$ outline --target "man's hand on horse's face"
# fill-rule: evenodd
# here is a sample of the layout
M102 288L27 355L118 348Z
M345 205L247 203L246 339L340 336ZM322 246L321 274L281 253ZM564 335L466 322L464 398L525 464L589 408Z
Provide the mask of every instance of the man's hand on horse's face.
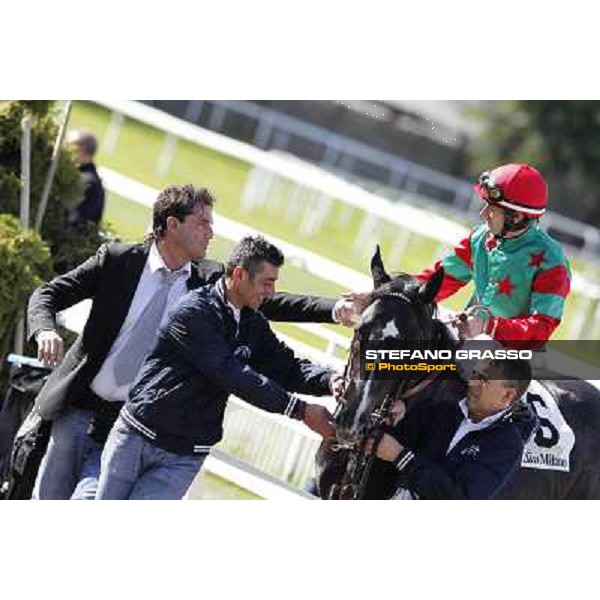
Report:
M384 433L380 440L376 450L376 456L381 459L387 461L392 462L397 459L404 447L393 437L390 434ZM365 452L368 454L372 454L374 439L368 439L365 445Z
M335 430L332 424L333 417L327 409L323 406L309 403L306 407L304 415L304 423L311 429L320 435L324 438L333 437L335 434Z
M342 324L349 327L353 327L359 319L361 314L369 303L371 292L350 292L342 294L341 298L335 303L334 310L335 318Z
M397 425L404 417L406 412L406 405L404 401L400 399L396 399L392 404L386 421L388 425L393 426Z

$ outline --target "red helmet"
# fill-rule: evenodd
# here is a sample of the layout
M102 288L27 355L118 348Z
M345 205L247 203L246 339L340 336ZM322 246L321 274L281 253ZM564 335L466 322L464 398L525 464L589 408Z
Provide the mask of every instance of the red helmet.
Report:
M539 171L527 164L509 164L498 167L490 172L483 172L475 189L484 201L524 214L529 217L537 218L543 215L546 211L548 195L547 184Z

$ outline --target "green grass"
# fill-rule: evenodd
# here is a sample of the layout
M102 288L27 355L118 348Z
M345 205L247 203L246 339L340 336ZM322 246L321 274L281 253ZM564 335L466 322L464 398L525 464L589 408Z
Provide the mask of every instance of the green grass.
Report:
M103 219L110 227L124 241L139 242L143 240L145 232L147 231L151 223L151 209L110 192L106 194L106 201Z
M206 185L215 191L218 199L217 209L219 213L244 222L265 232L285 239L360 271L367 272L368 261L365 252L369 253L371 249L354 249L351 240L355 240L364 215L361 211L349 209L343 202L334 200L330 215L317 236L303 237L299 234L297 219L289 218L288 207L282 203L274 201L249 213L241 213L239 203L250 168L248 164L185 141L179 141L173 162L167 175L162 177L157 174L155 167L165 140L165 134L136 122L126 119L114 151L109 154L100 148L97 159L99 163L152 186L161 187L174 182L190 182L200 185ZM91 128L98 133L100 140L105 135L110 119L109 112L99 106L88 103L76 102L73 108L70 126ZM389 269L414 272L429 264L439 247L438 242L413 237L411 252L406 254L403 261L390 264ZM384 253L390 254L399 229L390 226L385 228L381 243ZM302 204L319 200L304 200Z

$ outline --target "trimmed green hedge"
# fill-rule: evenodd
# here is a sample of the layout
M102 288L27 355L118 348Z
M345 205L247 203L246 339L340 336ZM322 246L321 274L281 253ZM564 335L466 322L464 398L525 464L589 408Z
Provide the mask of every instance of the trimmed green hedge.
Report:
M31 152L31 178L30 183L31 197L30 216L33 225L41 197L54 145L58 132L54 103L49 101L10 101L0 103L0 213L7 213L18 216L20 204L21 138L21 121L26 114L30 114L32 121ZM82 191L80 174L71 153L66 147L60 153L41 231L42 238L48 243L52 257L53 270L56 274L67 272L93 253L104 240L102 234L95 225L89 224L86 229L75 234L66 232L66 215L68 210L81 196Z
M21 122L25 115L30 115L32 127L31 141L30 214L33 225L49 168L53 149L58 132L55 103L51 101L0 101L0 397L4 392L7 371L4 361L6 353L12 349L15 322L21 309L25 306L31 292L43 282L76 266L91 255L109 235L103 235L93 223L78 232L67 231L66 215L69 209L81 196L83 190L80 174L70 150L65 147L61 150L40 235L22 229L17 218L20 212L21 138ZM29 347L26 352L35 352L35 348Z

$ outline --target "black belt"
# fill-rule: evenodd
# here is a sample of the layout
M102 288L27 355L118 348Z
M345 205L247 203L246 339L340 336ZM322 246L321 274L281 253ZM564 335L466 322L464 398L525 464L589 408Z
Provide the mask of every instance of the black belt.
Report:
M73 404L75 408L92 411L94 415L91 420L87 433L95 441L103 446L113 425L119 414L124 402L114 401L107 401L96 394L89 388L86 393L81 395Z
M123 403L117 402L110 402L97 395L89 387L86 391L77 396L77 398L73 401L72 406L76 408L97 412L102 411L107 404L119 404L121 407Z

